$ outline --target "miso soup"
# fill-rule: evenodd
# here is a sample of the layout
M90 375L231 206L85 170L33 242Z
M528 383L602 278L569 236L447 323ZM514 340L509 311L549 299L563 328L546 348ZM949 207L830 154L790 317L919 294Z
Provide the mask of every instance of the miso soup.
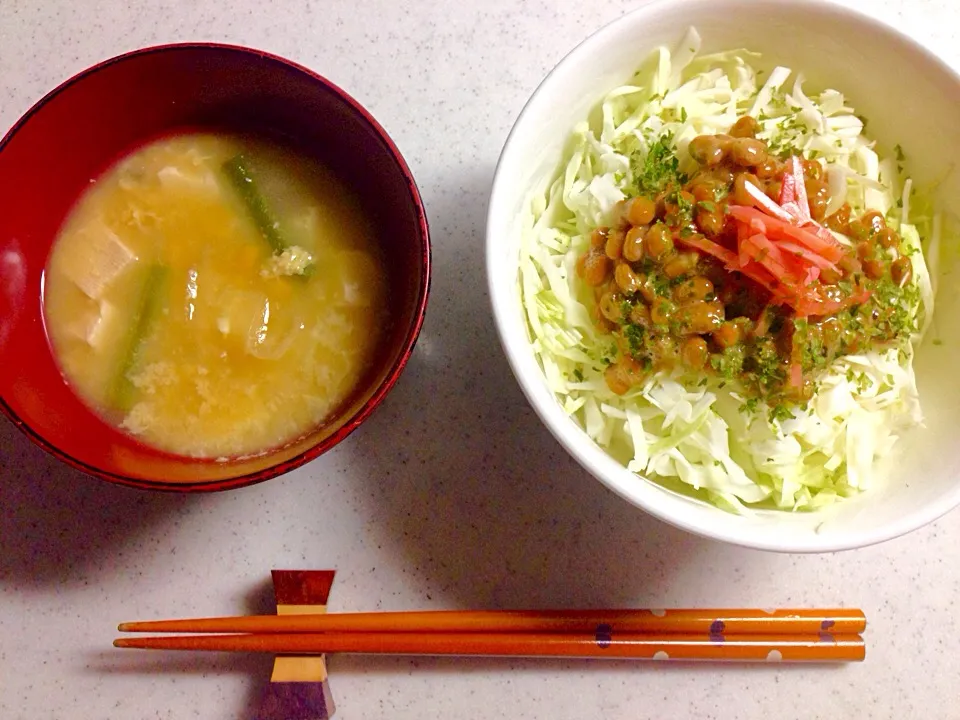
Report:
M54 245L45 275L44 302L47 331L66 382L101 416L156 448L187 456L217 458L255 454L290 442L331 418L349 397L370 365L388 318L386 276L372 227L357 199L333 172L286 149L246 138L195 134L161 139L132 153L90 186L68 217Z

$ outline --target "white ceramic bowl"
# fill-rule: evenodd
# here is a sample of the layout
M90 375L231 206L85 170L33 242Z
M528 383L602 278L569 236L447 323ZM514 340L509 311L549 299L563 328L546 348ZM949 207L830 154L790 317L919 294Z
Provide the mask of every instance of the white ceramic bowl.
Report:
M506 143L497 168L489 209L487 233L487 274L495 318L506 355L527 398L551 432L585 469L625 498L660 519L691 532L745 546L787 552L824 552L860 547L886 540L921 527L960 504L960 382L956 382L960 358L960 289L948 274L940 284L934 329L919 352L915 364L927 426L907 436L875 478L873 488L857 497L815 513L793 514L771 511L741 517L671 492L628 471L599 448L561 408L548 388L530 346L521 309L518 285L518 219L527 194L536 183L556 170L571 129L613 88L626 82L648 54L663 44L673 48L691 24L703 35L703 53L744 47L761 52L766 71L779 63L806 75L808 88L833 87L844 93L855 108L869 119L867 133L889 148L898 142L907 154L909 171L918 183L941 177L952 164L960 164L960 77L928 51L885 24L830 3L811 0L660 0L630 13L601 29L568 54L541 84L523 110ZM942 198L960 198L960 178L955 171L941 185Z

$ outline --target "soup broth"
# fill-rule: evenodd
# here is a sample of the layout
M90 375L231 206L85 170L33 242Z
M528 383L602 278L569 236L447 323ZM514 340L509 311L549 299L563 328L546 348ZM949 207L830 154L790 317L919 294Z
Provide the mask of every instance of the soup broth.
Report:
M162 139L132 153L92 185L69 216L56 241L45 274L44 302L47 331L64 376L77 393L107 420L158 448L181 455L216 458L255 454L292 441L331 418L352 393L370 365L387 318L385 272L371 226L357 200L332 172L283 148L244 138L197 134Z

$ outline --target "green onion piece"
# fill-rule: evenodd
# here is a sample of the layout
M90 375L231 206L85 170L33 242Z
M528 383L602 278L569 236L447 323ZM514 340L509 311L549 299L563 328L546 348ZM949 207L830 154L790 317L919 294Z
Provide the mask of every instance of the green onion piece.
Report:
M142 289L141 295L132 319L126 341L126 346L116 373L110 394L110 404L120 410L127 411L132 407L136 390L129 376L139 363L144 342L150 333L156 319L163 307L163 294L169 269L161 265L153 265L149 270Z
M276 254L282 252L287 246L278 230L279 225L274 218L258 188L249 168L249 164L242 154L225 161L222 167L224 173L238 194L264 238Z

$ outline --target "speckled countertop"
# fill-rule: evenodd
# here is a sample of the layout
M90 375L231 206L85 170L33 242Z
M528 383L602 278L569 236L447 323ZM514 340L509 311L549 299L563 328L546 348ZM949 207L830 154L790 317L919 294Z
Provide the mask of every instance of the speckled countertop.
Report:
M400 383L368 423L335 451L282 479L226 494L184 498L119 489L69 470L35 448L7 422L0 422L0 720L248 718L270 673L268 657L166 655L113 651L109 644L120 619L270 611L268 573L274 567L338 569L330 606L336 610L547 606L862 605L872 622L867 664L837 668L676 666L533 661L333 658L331 684L341 718L777 718L960 718L956 657L960 654L960 622L953 603L960 595L960 515L955 513L907 537L862 551L826 556L785 556L736 549L684 534L647 517L588 477L555 443L528 408L502 357L488 308L482 262L484 217L490 181L502 143L522 105L546 71L589 32L640 2L438 0L285 2L0 0L0 134L46 91L85 66L123 51L170 40L209 39L251 45L289 57L330 77L364 103L391 133L419 180L432 226L436 269L429 315L415 355ZM847 3L884 15L960 67L960 14L952 0L851 0Z

